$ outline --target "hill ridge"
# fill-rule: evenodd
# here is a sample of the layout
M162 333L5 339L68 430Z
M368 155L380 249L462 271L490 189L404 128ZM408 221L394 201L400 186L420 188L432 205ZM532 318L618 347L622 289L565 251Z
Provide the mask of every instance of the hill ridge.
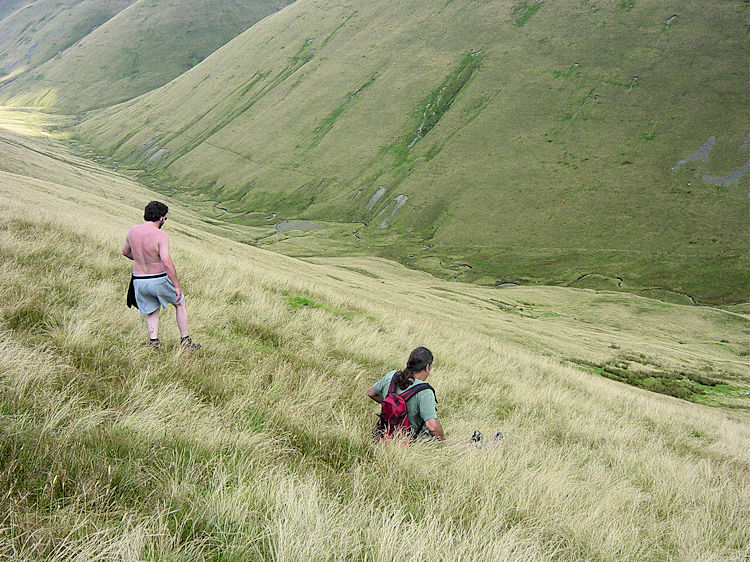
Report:
M287 5L289 0L256 0L240 3L229 0L188 2L184 0L132 1L124 0L126 6L49 60L0 86L0 98L15 105L45 105L62 112L81 112L133 99L164 84L193 67L219 47L269 14Z

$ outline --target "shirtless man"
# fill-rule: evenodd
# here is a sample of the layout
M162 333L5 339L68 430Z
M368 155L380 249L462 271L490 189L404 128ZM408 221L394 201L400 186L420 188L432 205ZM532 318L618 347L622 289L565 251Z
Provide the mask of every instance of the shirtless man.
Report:
M188 334L188 319L184 296L181 290L174 265L170 257L168 237L161 229L165 222L168 207L159 201L151 201L145 208L144 223L134 226L128 231L122 251L123 255L133 261L132 277L128 297L128 306L136 305L142 315L146 315L146 323L150 339L149 345L155 349L159 348L158 330L160 307L167 308L167 303L176 307L176 319L181 339L181 348L196 350L201 346L193 342Z

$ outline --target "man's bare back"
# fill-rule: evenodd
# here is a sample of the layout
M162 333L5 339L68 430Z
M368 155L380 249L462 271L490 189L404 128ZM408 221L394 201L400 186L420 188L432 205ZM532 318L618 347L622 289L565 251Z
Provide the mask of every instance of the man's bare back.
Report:
M159 248L163 245L168 247L168 238L166 233L162 231L152 222L146 222L132 227L128 232L126 238L126 244L130 249L133 261L133 273L136 275L154 274L164 272L165 270Z

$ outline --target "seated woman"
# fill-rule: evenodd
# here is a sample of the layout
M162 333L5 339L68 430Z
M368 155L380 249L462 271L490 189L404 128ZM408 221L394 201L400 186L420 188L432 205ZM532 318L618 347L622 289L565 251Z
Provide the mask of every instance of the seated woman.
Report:
M440 440L445 440L444 430L437 418L435 393L432 387L424 382L430 374L433 357L432 353L425 347L418 347L411 352L404 370L398 371L390 371L367 391L367 395L382 406L382 411L376 434L378 438L382 439L402 434L413 439L417 438L425 427L429 435Z

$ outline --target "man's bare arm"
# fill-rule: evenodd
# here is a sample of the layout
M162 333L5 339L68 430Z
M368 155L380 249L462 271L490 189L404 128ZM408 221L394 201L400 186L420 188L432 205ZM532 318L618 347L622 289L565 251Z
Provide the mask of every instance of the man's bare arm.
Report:
M169 247L168 238L165 233L164 236L159 242L159 256L166 272L169 278L172 282L175 288L177 295L178 302L182 298L182 293L177 276L176 269L171 259L169 252Z
M436 418L432 418L425 421L425 424L431 436L435 437L440 440L445 440L444 432L442 426Z
M367 391L367 395L373 400L379 403L382 403L383 399L383 397L375 391L374 387L370 387Z
M122 249L122 254L126 257L132 260L134 259L132 252L132 249L128 240L127 236Z

